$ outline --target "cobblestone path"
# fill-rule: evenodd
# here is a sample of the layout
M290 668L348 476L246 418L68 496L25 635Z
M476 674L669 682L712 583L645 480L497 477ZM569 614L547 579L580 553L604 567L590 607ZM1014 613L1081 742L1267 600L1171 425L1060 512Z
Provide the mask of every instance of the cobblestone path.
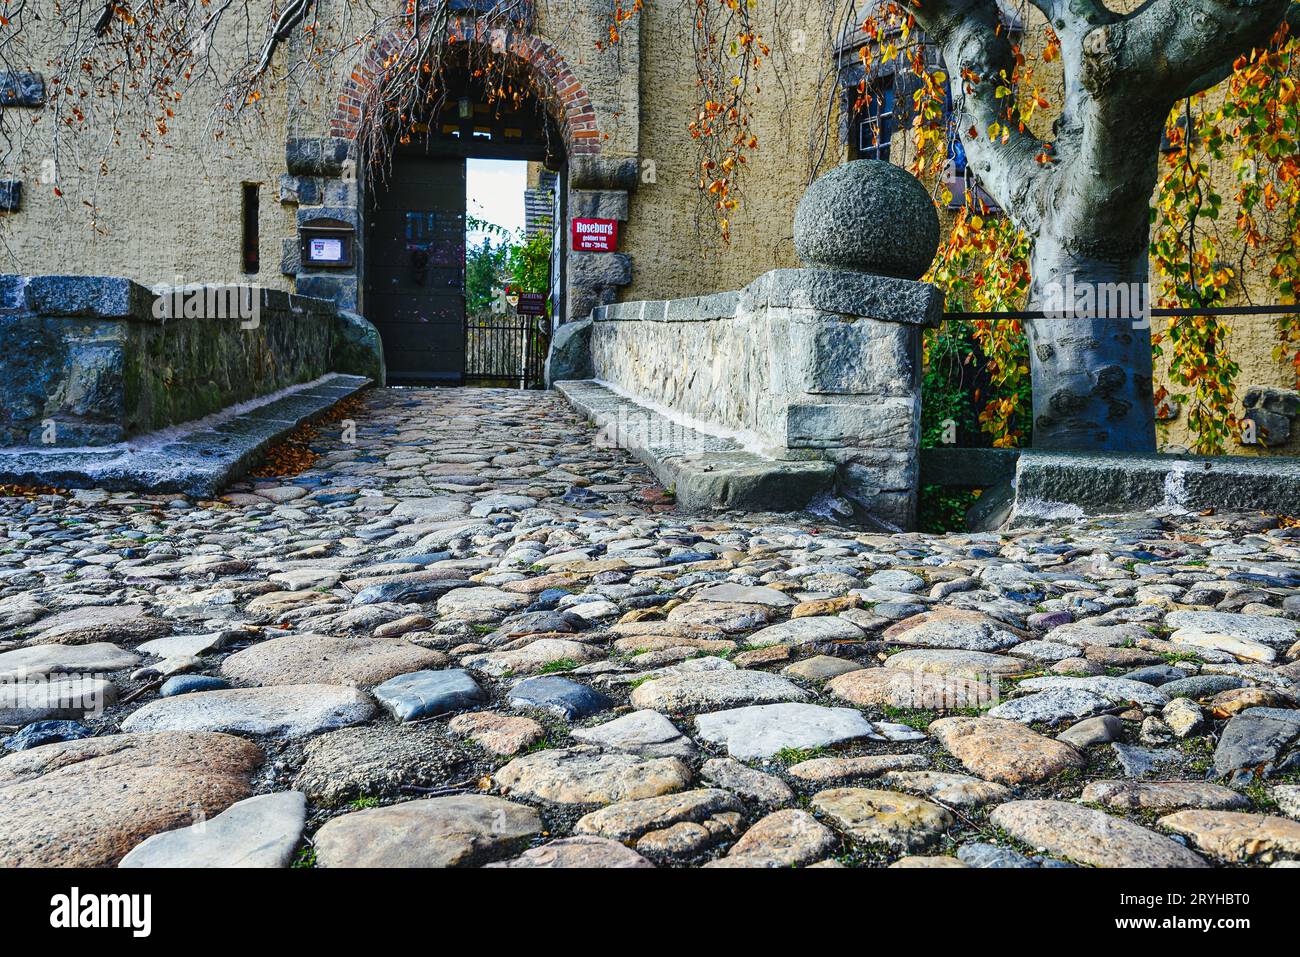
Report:
M555 395L501 390L373 390L362 414L320 429L317 464L297 477L241 484L219 501L97 492L0 499L0 860L9 865L592 866L1295 866L1300 860L1300 530L1265 515L1135 516L995 534L877 536L824 525L811 516L680 515L643 466L601 444Z

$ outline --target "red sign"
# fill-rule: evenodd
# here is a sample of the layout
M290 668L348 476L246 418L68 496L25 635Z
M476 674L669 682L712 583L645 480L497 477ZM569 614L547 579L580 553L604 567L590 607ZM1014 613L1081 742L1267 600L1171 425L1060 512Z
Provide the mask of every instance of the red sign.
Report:
M548 295L544 293L519 293L516 314L524 316L544 316Z
M574 218L571 225L572 247L573 251L597 251L606 252L615 251L617 244L618 221L613 219L585 218Z

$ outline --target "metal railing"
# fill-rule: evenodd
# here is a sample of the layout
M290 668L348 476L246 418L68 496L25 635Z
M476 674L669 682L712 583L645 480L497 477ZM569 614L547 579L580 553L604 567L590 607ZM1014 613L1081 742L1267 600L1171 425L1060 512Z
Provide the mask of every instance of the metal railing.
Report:
M466 326L465 380L467 385L527 388L542 388L544 384L544 368L550 340L549 318L517 315L469 319Z
M1278 305L1263 306L1183 307L1154 307L1142 313L1142 317L1163 318L1183 316L1194 317L1221 317L1293 314L1300 313L1300 304ZM1002 311L967 312L961 311L944 313L944 320L972 321L977 320L1032 320L1056 318L1061 319L1091 319L1095 318L1125 320L1132 319L1132 316L1116 316L1072 313L1065 315L1055 312L1040 310L1010 310Z

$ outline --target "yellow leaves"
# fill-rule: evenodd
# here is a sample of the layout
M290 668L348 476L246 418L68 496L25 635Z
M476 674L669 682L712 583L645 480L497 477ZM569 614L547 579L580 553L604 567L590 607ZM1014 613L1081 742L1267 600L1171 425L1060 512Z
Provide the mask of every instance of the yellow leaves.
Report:
M1059 37L1049 25L1046 31L1047 38L1045 46L1042 53L1042 58L1045 63L1051 63L1060 58L1061 52L1061 43Z
M1022 308L1028 291L1028 239L1004 216L991 217L968 192L965 205L955 215L950 232L926 278L944 291L950 310L1001 311ZM990 321L981 320L971 323L971 334L985 358L985 367L993 387L987 395L977 390L973 397L982 431L994 437L996 447L1017 447L1023 440L1022 430L1012 427L1025 413L1029 369L1027 345L1022 324L1013 320Z

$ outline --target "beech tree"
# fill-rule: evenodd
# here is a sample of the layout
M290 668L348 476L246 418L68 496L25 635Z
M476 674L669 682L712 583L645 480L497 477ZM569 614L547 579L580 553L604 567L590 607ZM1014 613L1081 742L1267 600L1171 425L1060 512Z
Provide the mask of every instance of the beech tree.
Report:
M1100 0L1029 0L1044 14L1059 40L1066 94L1049 144L1027 131L1005 89L1013 83L1019 66L994 0L913 0L914 16L942 52L949 73L958 132L981 184L1030 239L1030 308L1055 307L1066 288L1097 290L1109 284L1145 287L1149 279L1150 201L1157 182L1160 144L1171 109L1179 101L1223 81L1240 55L1266 43L1285 18L1297 16L1291 0L1149 0L1127 13L1116 12ZM1034 447L1055 449L1153 451L1155 441L1150 330L1126 317L1036 319L1027 325L1033 380ZM1092 296L1103 309L1107 297Z

